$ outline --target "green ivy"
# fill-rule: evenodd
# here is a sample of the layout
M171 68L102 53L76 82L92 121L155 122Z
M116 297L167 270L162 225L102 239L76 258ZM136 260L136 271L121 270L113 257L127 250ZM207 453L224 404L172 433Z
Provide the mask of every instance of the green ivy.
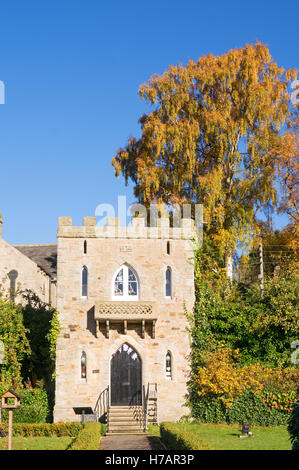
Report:
M23 360L30 355L31 350L27 336L28 332L24 325L23 318L23 311L21 306L17 305L10 301L5 300L0 297L0 339L3 341L5 349L5 364L1 366L0 391L1 394L5 392L9 388L15 389L16 391L22 388L22 382L21 369Z
M285 424L288 418L288 412L295 399L298 380L298 370L293 372L294 367L291 363L291 342L299 338L299 278L287 271L277 278L266 278L264 288L264 295L261 299L259 285L253 285L245 289L235 282L228 286L222 275L223 273L215 259L209 254L210 246L195 250L195 304L193 312L185 312L189 322L189 330L192 341L190 360L191 372L188 384L189 391L187 401L194 418L206 422L226 422L239 423L246 420L254 424ZM225 409L222 403L213 396L199 397L195 378L198 368L204 366L206 353L215 351L220 347L227 347L233 350L238 350L240 366L259 363L267 368L277 368L280 372L272 384L265 384L263 395L259 397L245 394L235 399L231 408Z

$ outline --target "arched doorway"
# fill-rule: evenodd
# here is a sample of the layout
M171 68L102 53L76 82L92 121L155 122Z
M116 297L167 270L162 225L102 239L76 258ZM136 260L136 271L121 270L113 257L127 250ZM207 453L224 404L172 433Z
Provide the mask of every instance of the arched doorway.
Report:
M111 405L128 405L133 404L138 405L142 405L142 362L140 356L129 344L125 343L112 355L111 364Z

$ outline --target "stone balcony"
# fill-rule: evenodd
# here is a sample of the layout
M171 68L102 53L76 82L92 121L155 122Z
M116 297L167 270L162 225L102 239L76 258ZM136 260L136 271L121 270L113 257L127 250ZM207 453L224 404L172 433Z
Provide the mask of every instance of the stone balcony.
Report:
M108 302L100 302L96 303L94 317L96 324L96 335L98 336L101 324L105 324L105 334L107 338L109 338L110 326L112 323L123 324L123 334L127 334L127 328L129 323L140 324L141 330L141 337L145 338L145 323L151 323L151 334L152 338L155 338L155 325L157 319L155 315L155 304L152 302L146 302L124 301L120 302L116 301L110 301Z

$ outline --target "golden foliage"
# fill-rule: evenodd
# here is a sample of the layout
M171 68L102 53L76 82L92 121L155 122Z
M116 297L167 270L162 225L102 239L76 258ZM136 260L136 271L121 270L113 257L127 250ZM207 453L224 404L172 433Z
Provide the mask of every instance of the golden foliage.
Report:
M228 348L222 348L212 354L207 359L204 367L199 367L195 379L198 385L198 395L207 395L211 394L218 397L227 407L231 406L235 397L242 395L245 391L250 389L254 392L260 392L263 387L258 377L261 373L262 369L260 365L241 366L237 363L238 357L238 351L233 351Z
M217 246L222 250L233 251L237 240L247 241L249 231L254 229L255 212L266 204L277 205L276 177L284 175L288 185L292 177L295 149L294 128L288 88L290 82L296 78L296 71L283 69L273 61L266 46L258 42L219 56L208 55L199 58L197 62L191 60L185 67L180 64L176 66L171 65L161 76L153 74L148 83L141 85L139 92L141 97L154 108L141 118L142 137L138 140L132 137L124 149L119 149L112 161L117 176L123 174L127 182L129 178L133 181L135 194L139 201L146 204L157 202L171 203L198 202L204 205L207 228L212 230Z

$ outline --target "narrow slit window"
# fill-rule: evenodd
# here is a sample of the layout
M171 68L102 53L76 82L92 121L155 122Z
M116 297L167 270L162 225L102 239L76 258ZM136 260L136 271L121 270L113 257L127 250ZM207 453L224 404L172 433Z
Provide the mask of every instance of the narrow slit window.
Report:
M83 248L84 254L87 254L87 242L85 239L84 243L84 247Z
M81 292L82 297L87 297L88 291L88 271L86 267L83 267L82 272L82 294Z
M81 379L86 379L87 374L86 373L86 353L83 351L81 355Z
M172 357L170 352L168 351L166 355L166 378L168 379L172 379Z
M166 297L171 297L172 293L172 276L171 269L169 268L166 269L165 278L165 293Z
M167 254L170 255L170 243L171 242L167 241Z

